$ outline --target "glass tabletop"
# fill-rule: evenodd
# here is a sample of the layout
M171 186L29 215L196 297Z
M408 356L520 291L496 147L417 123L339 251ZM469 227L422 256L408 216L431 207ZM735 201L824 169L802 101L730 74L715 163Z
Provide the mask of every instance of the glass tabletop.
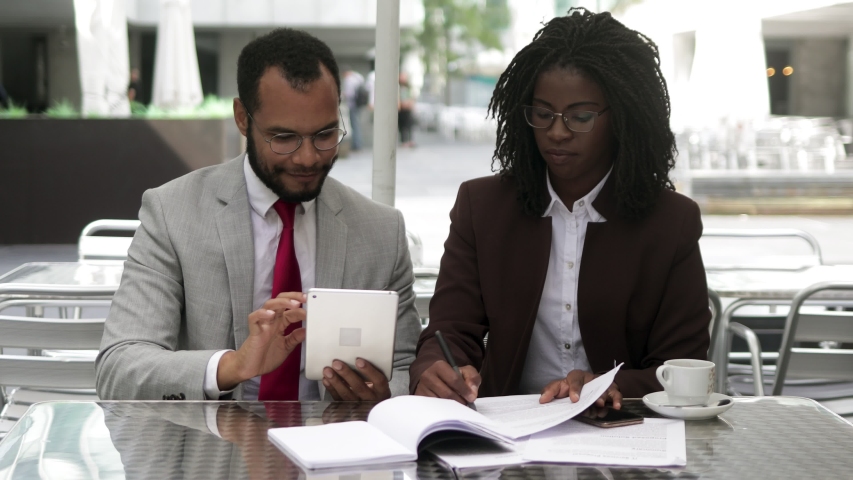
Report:
M0 444L0 479L58 478L69 479L157 478L221 478L226 479L297 478L355 478L422 479L452 478L454 474L426 453L417 463L378 466L365 471L307 472L300 469L266 439L270 427L308 425L366 419L372 403L336 402L48 402L34 405ZM853 426L811 400L789 397L740 397L732 408L715 420L686 421L688 466L674 469L537 464L488 470L456 472L459 478L634 478L849 478L853 469ZM638 400L626 400L625 408L650 417L656 417Z
M0 294L33 293L42 292L73 293L77 291L84 292L91 291L95 292L114 293L118 288L123 270L123 262L38 262L24 264L0 277Z
M732 297L744 299L758 299L767 300L771 299L790 300L801 290L816 283L828 281L853 281L853 265L821 265L794 271L764 270L707 270L708 287L716 292L722 297ZM850 292L823 292L815 298L840 298L847 299L851 297Z

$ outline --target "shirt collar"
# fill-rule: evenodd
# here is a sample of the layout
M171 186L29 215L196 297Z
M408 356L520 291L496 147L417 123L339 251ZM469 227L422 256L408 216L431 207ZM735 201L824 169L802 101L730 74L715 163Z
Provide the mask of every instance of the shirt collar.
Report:
M601 222L606 220L593 206L593 202L597 197L612 172L613 167L611 166L610 170L594 188L588 194L574 202L572 213L578 213L582 210L586 211L592 222ZM552 215L554 206L557 202L561 205L565 206L554 190L550 181L550 178L546 170L546 183L551 200L542 216L545 217Z
M244 155L243 170L246 181L248 196L251 207L260 217L266 217L275 202L279 200L278 196L264 184L262 180L257 176L249 163L248 155ZM301 204L301 213L305 214L311 211L316 202L316 198Z

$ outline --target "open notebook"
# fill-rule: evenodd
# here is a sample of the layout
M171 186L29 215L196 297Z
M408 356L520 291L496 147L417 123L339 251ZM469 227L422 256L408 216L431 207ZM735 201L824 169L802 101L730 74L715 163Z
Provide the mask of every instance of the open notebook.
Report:
M574 404L567 398L542 405L538 403L539 395L528 395L477 399L477 412L452 400L412 396L395 397L380 403L373 408L366 422L360 421L301 427L275 428L268 431L269 440L303 467L309 469L322 469L412 461L417 459L419 450L425 447L424 440L430 437L430 443L437 438L434 434L441 432L452 432L473 435L511 445L516 440L548 429L564 422L581 413L603 394L612 382L619 367L583 386L580 400Z

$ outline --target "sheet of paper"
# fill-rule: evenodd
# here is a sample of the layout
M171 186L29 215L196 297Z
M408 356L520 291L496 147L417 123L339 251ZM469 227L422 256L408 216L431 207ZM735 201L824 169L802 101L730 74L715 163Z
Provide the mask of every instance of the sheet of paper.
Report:
M515 439L525 437L563 423L581 413L594 403L607 389L613 382L616 374L621 366L621 364L612 370L588 383L582 389L579 401L574 403L568 398L556 400L546 404L539 404L539 394L502 397L493 397L478 399L474 402L478 412L501 426Z
M525 463L523 456L528 438L517 440L515 446L486 441L446 442L432 448L428 451L438 457L441 462L454 469L477 469L521 464Z
M527 443L523 458L528 461L609 465L657 467L686 465L686 444L684 420L646 418L643 424L611 428L601 428L576 421L570 421L546 431L533 435Z
M268 430L268 436L271 442L293 459L296 463L308 469L319 469L409 461L417 460L417 451L407 449L367 422L358 421L337 423L318 426L275 428Z

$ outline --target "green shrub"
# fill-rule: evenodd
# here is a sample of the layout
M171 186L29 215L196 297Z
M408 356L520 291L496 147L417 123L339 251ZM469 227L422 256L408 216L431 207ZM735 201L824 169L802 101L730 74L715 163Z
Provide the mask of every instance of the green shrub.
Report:
M19 105L15 103L10 98L9 103L9 107L6 109L0 109L0 119L24 118L28 116L29 112L23 105Z
M137 111L132 110L132 115L152 119L177 119L200 118L227 118L231 116L233 112L232 101L229 99L221 99L214 95L208 95L200 105L196 107L183 108L177 109L164 109L151 105L142 108Z
M80 116L79 113L67 98L55 103L45 111L45 116L52 118L76 118Z

